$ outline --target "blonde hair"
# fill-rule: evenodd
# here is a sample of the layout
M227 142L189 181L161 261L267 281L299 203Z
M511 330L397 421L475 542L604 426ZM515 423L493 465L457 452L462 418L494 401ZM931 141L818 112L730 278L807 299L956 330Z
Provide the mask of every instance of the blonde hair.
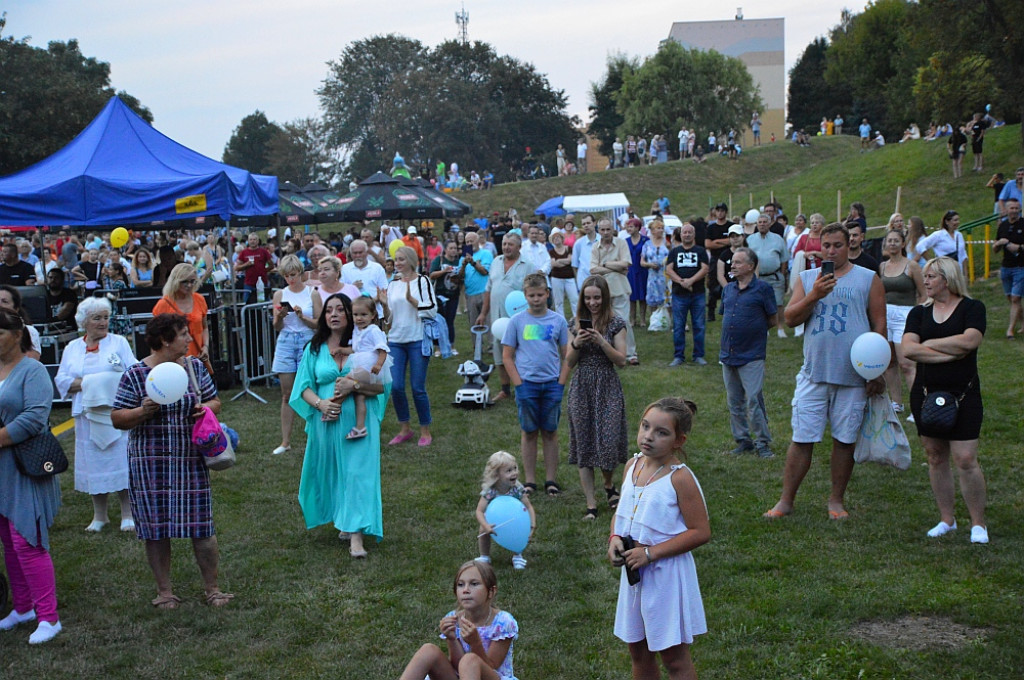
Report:
M969 298L967 283L959 263L948 257L943 256L928 260L922 271L922 275L930 270L934 270L945 279L947 287L951 295L963 298ZM930 298L923 304L930 305L934 303L934 299Z
M320 259L317 264L317 268L327 263L338 275L340 277L342 265L339 258L331 256L329 253Z
M401 246L395 251L394 258L397 259L400 255L412 269L416 270L419 264L419 257L415 249L409 246Z
M179 263L172 269L164 286L162 292L165 297L172 298L181 286L182 282L192 276L198 277L197 271L193 265L186 263ZM198 286L193 289L193 293L197 292Z
M281 258L278 267L279 273L283 275L298 274L303 273L304 269L302 262L295 254L288 254Z
M485 466L481 482L482 491L487 491L493 488L497 483L499 479L499 471L501 467L509 465L514 465L518 466L518 462L512 454L501 449L490 456Z

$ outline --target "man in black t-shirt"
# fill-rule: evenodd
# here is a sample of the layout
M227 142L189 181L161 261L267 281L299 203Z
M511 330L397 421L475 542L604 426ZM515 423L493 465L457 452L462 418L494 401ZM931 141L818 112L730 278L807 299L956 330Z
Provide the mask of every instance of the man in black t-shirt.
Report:
M3 245L3 261L0 265L0 284L16 286L23 286L34 285L36 281L34 267L19 259L18 249L16 244L10 242Z
M729 228L729 235L730 247L722 250L719 255L717 263L716 276L720 286L723 288L734 279L731 269L732 259L735 251L745 245L745 233L743 229L740 225L734 225Z
M680 229L680 233L682 245L674 247L668 254L666 272L672 283L672 301L674 358L669 366L678 366L685 363L686 319L689 314L694 337L693 362L701 366L706 365L704 344L706 301L704 281L709 271L707 251L695 243L695 230L691 224L684 224Z
M860 224L854 221L850 221L845 224L849 231L849 261L854 264L868 269L878 276L879 265L878 261L873 257L863 250L862 245L864 237L864 233Z
M727 219L728 207L725 203L719 203L713 208L716 219L707 226L705 239L703 241L704 246L710 257L709 264L710 271L717 272L717 258L724 249L729 247L728 230L734 223ZM716 277L712 276L708 282L708 320L715 321L714 311L721 296L721 290Z
M778 216L782 206L774 202L769 202L764 206L763 211L769 218L769 231L785 238L785 224L779 221Z
M45 301L46 305L46 323L59 323L66 327L74 327L74 319L78 298L74 291L65 287L65 273L60 268L52 268L46 275Z
M1000 274L1004 291L1010 304L1010 320L1006 334L1007 338L1013 338L1016 332L1022 332L1021 326L1024 322L1024 310L1022 310L1022 296L1024 296L1024 221L1021 217L1021 202L1014 197L1004 201L1007 217L1001 221L997 229L997 238L993 245L995 252L1003 251L1003 257Z

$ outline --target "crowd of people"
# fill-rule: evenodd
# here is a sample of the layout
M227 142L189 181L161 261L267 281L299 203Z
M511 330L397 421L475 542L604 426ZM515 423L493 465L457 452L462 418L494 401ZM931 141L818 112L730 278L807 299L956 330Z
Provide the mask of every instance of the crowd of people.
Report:
M264 294L276 338L272 370L281 382L281 443L270 454L288 454L295 415L305 422L306 444L297 497L308 530L330 524L356 560L384 535L380 474L384 414L391 401L399 427L386 446L434 445L428 361L455 355L453 339L473 326L504 327L485 338L500 385L493 402L515 401L521 441L520 457L499 451L487 464L478 510L480 556L460 569L454 585L460 608L440 621L448 652L428 644L413 658L402 677L508 677L517 622L492 608L496 587L485 508L498 496L511 495L524 503L536 528L531 494L560 495L558 430L565 401L570 463L576 466L586 506L580 518L593 522L600 514L596 469L613 522L608 558L624 570L614 632L628 644L635 672L651 672L659 657L669 669L692 669L688 645L706 629L691 551L711 537L700 487L681 456L697 406L677 399L656 401L643 414L636 440L640 453L630 461L621 368L640 364L635 336L659 315L672 325L670 366L706 366L706 323L722 320L719 356L735 455L774 456L763 390L770 333L803 335L804 359L793 396L792 427L778 502L763 515L777 521L790 514L817 444L830 426L832 489L826 504L830 520L846 519L845 493L866 402L873 394L888 394L895 412L905 412L904 386L908 387L910 416L925 448L940 521L926 533L936 538L955 531L953 463L970 517L970 542L987 543L985 478L977 459L983 410L976 356L986 329L986 307L967 295L965 245L952 209L930 235L919 218L891 215L878 261L865 249L866 209L856 201L845 220L828 224L821 214L787 216L775 201L732 220L724 203L670 231L659 213L647 224L630 209L618 218L585 214L521 223L516 213L451 225L435 238L428 226L359 228L329 236L249 233L244 246L228 246L242 234L135 235L123 250L111 247L103 235L35 234L26 253L20 241L5 244L0 276L22 276L0 292L0 448L21 442L45 428L52 397L16 287L34 283L39 268L55 320L75 323L83 336L66 347L55 382L75 416L75 489L92 497L93 519L85 530L99 534L109 524L108 494L120 497L120 528L143 540L160 610L180 605L170 581L171 538L190 538L209 606L225 606L235 597L220 590L210 477L191 438L193 419L205 409L221 410L209 356L210 338L201 283L234 284L250 302ZM14 608L0 623L1 631L38 619L31 643L47 642L61 631L48 534L60 504L55 478L31 478L0 454L0 521ZM138 361L127 340L113 330L110 299L79 293L109 289L104 272L127 261L127 286L156 287L162 294L145 332L149 355ZM1019 198L1024 168L1015 181L999 189L1004 215L992 248L1003 256L1002 280L1011 310L1007 338L1023 331L1024 231ZM886 375L866 382L848 359L851 343L869 329L887 337L894 352ZM184 398L167 406L155 403L145 391L147 375L171 361L193 375ZM924 414L930 393L953 394L961 409L951 428L941 427ZM676 610L671 625L651 612L664 605ZM419 431L413 428L406 386L407 376ZM528 567L522 552L511 555L515 570ZM668 213L667 197L654 211Z

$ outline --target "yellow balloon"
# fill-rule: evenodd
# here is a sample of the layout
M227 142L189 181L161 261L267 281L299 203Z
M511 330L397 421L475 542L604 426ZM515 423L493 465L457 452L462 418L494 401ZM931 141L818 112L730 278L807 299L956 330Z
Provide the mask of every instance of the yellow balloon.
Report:
M120 248L127 244L129 237L129 231L123 227L118 227L112 231L110 239L111 245L116 248Z
M390 255L393 260L394 256L398 249L405 245L400 239L395 239L390 245L388 249Z

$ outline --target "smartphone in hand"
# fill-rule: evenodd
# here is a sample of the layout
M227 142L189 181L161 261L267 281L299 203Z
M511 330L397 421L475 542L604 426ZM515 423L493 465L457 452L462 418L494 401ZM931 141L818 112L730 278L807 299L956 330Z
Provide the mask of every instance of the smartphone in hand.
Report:
M835 275L835 266L833 261L823 261L821 269L821 275Z

